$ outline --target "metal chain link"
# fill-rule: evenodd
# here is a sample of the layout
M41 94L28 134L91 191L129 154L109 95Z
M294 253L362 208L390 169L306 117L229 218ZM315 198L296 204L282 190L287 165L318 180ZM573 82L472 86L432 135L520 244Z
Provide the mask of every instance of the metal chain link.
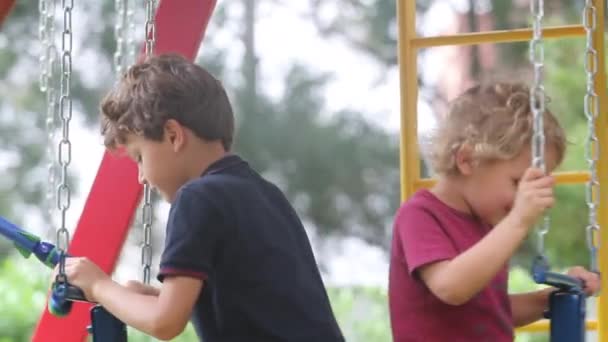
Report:
M57 80L54 71L50 76L46 95L47 101L46 125L47 141L46 155L48 159L47 168L47 178L45 200L45 208L44 212L45 220L51 228L54 226L54 216L55 210L56 192L59 175L59 168L55 157L57 154L56 147L57 119L56 120L57 113L58 97L59 91L56 84ZM52 69L56 69L56 65L52 65Z
M46 94L46 120L47 144L46 155L48 160L47 167L47 175L46 190L43 214L45 220L51 227L53 223L55 195L58 175L58 169L54 156L56 155L55 148L56 121L58 97L57 73L59 56L55 40L55 18L56 0L39 0L39 37L43 51L40 55L40 89L42 93Z
M41 43L42 49L39 59L41 73L40 74L39 85L41 92L46 92L47 86L48 76L47 53L46 55L47 48L49 44L52 40L49 23L49 15L54 16L54 12L49 7L49 0L39 0L38 6L39 14L39 28L38 26L39 39Z
M146 13L145 34L146 38L145 43L145 53L147 57L153 56L155 47L156 37L155 17L156 5L156 0L146 0Z
M150 283L150 278L152 259L152 246L151 242L152 232L152 220L151 193L151 188L147 182L144 185L144 201L142 213L144 236L144 241L141 253L143 269L143 281L146 285ZM156 38L155 25L156 0L146 0L145 47L145 51L146 57L151 57L154 53L155 42Z
M70 205L71 190L68 181L68 167L71 162L71 143L69 139L69 126L72 115L71 81L72 69L72 48L73 44L72 27L72 20L73 0L62 0L63 10L63 20L61 78L61 94L59 102L61 124L62 128L62 136L58 146L57 156L61 170L60 184L57 188L57 206L61 213L61 221L59 229L57 231L57 246L63 256L67 250L70 238L69 232L66 226L66 215ZM65 280L65 258L60 258L59 277Z
M127 5L126 0L115 0L116 21L115 22L114 33L116 45L116 49L114 55L114 64L115 72L118 77L124 72L126 65L125 54L124 50L125 46L126 36L125 38L127 24L126 19Z
M143 281L146 285L150 283L152 258L153 253L152 246L152 215L151 194L151 190L149 185L145 182L144 187L144 200L142 210L144 240L141 252L143 271Z
M136 1L132 0L115 0L116 20L114 31L116 43L116 50L114 54L114 66L117 77L120 77L127 69L136 60L135 56L137 51L137 45L135 42L135 22L134 18L136 6Z
M585 187L586 203L588 207L588 224L586 228L586 240L590 255L590 271L598 271L597 253L599 242L599 235L600 229L597 217L597 211L599 207L600 184L597 172L597 166L600 150L599 140L596 134L596 121L599 111L599 98L595 91L595 78L598 68L598 57L597 52L594 47L594 35L597 25L597 12L593 0L586 0L582 15L582 19L586 34L586 48L584 65L586 74L586 93L584 97L584 112L587 119L588 127L588 132L587 143L585 149L585 155L590 173L590 178Z
M543 117L545 112L545 92L543 83L544 71L544 49L542 37L542 19L544 15L544 4L543 0L531 0L531 13L533 21L533 37L530 43L530 61L533 67L534 78L532 87L530 89L530 104L533 115L532 159L532 165L546 172L545 159L545 141ZM549 231L550 226L549 217L545 215L541 224L537 227L538 241L537 251L539 255L544 255L544 251L545 237Z
M128 25L126 46L127 52L127 65L130 65L136 61L137 46L135 38L135 22L136 0L125 0L127 4L126 21Z

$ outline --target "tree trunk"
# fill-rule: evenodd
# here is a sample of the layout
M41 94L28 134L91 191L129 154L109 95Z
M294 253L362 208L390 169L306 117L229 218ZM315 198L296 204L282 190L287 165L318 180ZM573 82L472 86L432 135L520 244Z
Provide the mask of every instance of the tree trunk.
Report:
M256 5L255 0L244 0L244 31L242 37L245 49L243 64L244 88L244 93L246 98L245 102L252 107L247 110L253 112L257 112L257 104L256 100L257 96L257 67L258 59L255 50L255 15Z
M475 45L471 45L471 63L470 67L471 75L474 80L479 80L479 75L481 70L480 61L479 50L479 46ZM479 28L477 15L475 12L475 0L469 0L469 10L467 14L467 19L469 27L469 32L477 32Z

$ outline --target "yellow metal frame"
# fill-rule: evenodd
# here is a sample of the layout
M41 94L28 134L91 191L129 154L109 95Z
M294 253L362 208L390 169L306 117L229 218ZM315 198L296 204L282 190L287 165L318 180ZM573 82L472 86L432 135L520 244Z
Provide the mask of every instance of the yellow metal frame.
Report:
M529 40L532 35L530 29L523 29L467 33L447 36L429 37L417 37L415 29L416 25L416 15L415 0L397 0L398 36L398 51L400 70L401 137L400 142L400 159L401 201L407 199L418 189L432 186L434 179L421 179L419 149L417 138L417 111L418 85L417 54L419 48L452 45L472 45L486 43L503 43ZM597 12L597 28L594 39L594 47L598 54L598 70L595 81L595 90L599 97L600 107L596 130L600 147L608 146L608 117L604 111L607 105L605 55L604 48L605 6L603 1L595 0L595 5ZM586 322L587 330L598 330L599 341L608 341L608 326L603 323L608 314L608 296L600 296L598 302L598 320ZM585 36L585 31L581 25L570 25L543 28L543 38L559 38ZM559 184L578 184L586 182L589 178L589 171L559 173L555 176ZM601 191L598 218L601 228L608 227L608 201L605 200L608 187L601 187ZM601 152L598 163L598 173L601 184L608 184L608 158ZM603 262L608 256L605 248L600 248L598 262L603 284L608 284L608 262ZM518 329L518 331L535 332L548 331L549 326L548 321L544 320ZM600 246L608 246L608 234L600 234Z

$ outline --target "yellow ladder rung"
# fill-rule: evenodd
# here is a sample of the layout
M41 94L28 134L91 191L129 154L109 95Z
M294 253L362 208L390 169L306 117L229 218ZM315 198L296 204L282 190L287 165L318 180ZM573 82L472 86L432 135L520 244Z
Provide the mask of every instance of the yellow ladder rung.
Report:
M531 39L532 35L532 30L528 28L524 29L504 30L499 30L484 32L476 32L453 35L429 37L418 37L410 39L410 46L416 48L436 47L440 46L459 45L470 45L486 43L501 43L527 41ZM553 38L568 37L585 36L585 28L581 25L568 25L551 27L543 29L543 38Z
M539 332L545 332L549 331L549 320L542 320L516 329L517 332L526 332L530 333ZM586 321L585 325L587 330L594 331L598 329L598 321Z
M590 175L588 171L573 171L571 172L561 172L554 174L557 184L579 184L587 182L590 178ZM437 179L429 178L424 178L426 179L421 179L415 182L414 183L415 190L432 187L435 183Z

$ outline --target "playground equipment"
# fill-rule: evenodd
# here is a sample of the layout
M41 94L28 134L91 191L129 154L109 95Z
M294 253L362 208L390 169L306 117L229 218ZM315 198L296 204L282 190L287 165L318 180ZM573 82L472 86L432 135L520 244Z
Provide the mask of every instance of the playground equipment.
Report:
M549 308L545 315L550 321L550 337L552 342L581 342L585 340L585 302L586 296L583 290L584 284L579 280L569 276L550 272L549 262L544 251L544 239L550 228L549 219L546 215L537 229L538 236L537 255L534 260L532 268L533 279L539 284L554 286L556 290L552 292L549 298ZM597 63L597 54L593 47L593 34L596 28L597 17L595 8L592 1L586 1L582 17L586 35L586 46L585 65L587 77L587 86L584 101L584 109L588 122L589 131L586 154L590 172L590 178L586 184L586 198L589 211L589 223L587 227L587 240L590 253L591 270L597 272L597 243L596 236L599 232L599 226L596 219L599 194L599 184L596 166L599 148L595 131L595 120L597 116L597 95L594 89L594 81ZM544 65L544 55L542 37L542 20L544 9L544 4L542 0L532 0L530 5L533 22L533 37L530 43L530 59L534 72L533 86L531 88L530 105L533 115L532 166L545 170L543 117L545 110L545 98L543 81Z
M71 239L62 231L60 239L63 249L67 256L67 241L69 241L69 253L73 255L86 256L107 273L111 273L118 257L137 206L142 196L142 185L137 182L137 166L125 156L114 155L106 152L103 158L75 231ZM216 1L198 0L186 0L181 2L169 1L161 2L154 17L155 25L146 27L146 32L154 31L156 35L154 42L147 40L147 44L153 43L155 53L175 52L194 60ZM74 302L69 315L59 318L45 310L32 337L32 341L83 341L88 335L87 327L91 320L91 313L102 312L97 310L90 311L92 304L84 302ZM142 249L144 280L149 279L150 271L147 260L151 260L151 249L144 247L150 244L151 233L146 227L144 245ZM106 330L106 321L101 318L91 328L91 332ZM5 17L12 6L0 6L0 21ZM63 6L69 8L67 16L71 21L73 2L65 0ZM66 204L66 189L62 188L62 203ZM64 143L64 164L67 160L66 147L68 143ZM63 35L62 39L68 39L72 32ZM68 101L64 100L65 110L69 109ZM117 338L109 337L108 341L121 341ZM61 254L61 249L57 246L56 253ZM12 5L15 1L8 1L6 5Z
M418 49L442 46L531 41L531 58L538 80L532 85L533 99L541 99L543 62L542 38L586 37L585 66L587 85L584 106L589 128L586 156L589 171L559 173L555 175L558 184L573 184L586 183L586 200L589 211L589 222L586 230L587 244L590 252L591 270L600 273L604 285L607 264L605 251L597 247L608 243L608 235L599 235L599 227L608 223L608 203L599 196L601 182L608 183L608 158L599 153L599 147L608 144L608 123L606 115L599 115L607 106L604 43L605 3L601 1L587 0L583 9L582 25L542 27L543 0L531 0L531 10L533 18L533 28L498 31L476 32L446 36L420 37L416 36L416 1L398 1L399 48L401 95L401 189L402 199L408 198L421 188L430 187L435 180L421 178L417 137L417 99L418 86L417 55ZM599 321L585 322L585 298L580 281L567 276L550 272L548 260L544 256L544 236L548 231L548 221L538 229L539 255L534 261L532 273L535 281L554 286L558 289L550 296L550 309L546 316L551 319L524 327L520 331L536 332L550 330L552 341L584 341L586 329L598 330L600 342L608 340L608 326L604 322L608 316L608 296L600 296L598 300ZM535 126L535 139L541 139L542 126ZM539 101L532 106L542 113L544 102ZM542 158L536 158L536 162L540 162ZM540 148L536 157L540 157Z
M36 235L26 232L4 218L0 217L0 235L13 242L16 248L25 258L29 258L32 254L45 265L51 268L55 267L59 261L60 253L57 248L53 244L43 241Z
M26 232L0 216L0 234L9 240L13 242L18 251L26 258L29 258L32 254L45 265L53 269L60 261L62 257L62 252L54 245L48 242L43 241L36 235ZM94 342L122 342L127 340L126 327L123 323L104 309L99 305L95 305L91 310L91 326L87 328L93 339ZM53 306L49 306L49 310L56 316L63 316L68 314L70 310L72 301L80 301L86 302L87 301L83 293L76 287L65 286L58 289L56 288L52 296L58 291L60 291L60 296L73 300L67 301L57 308ZM61 300L61 298L55 298L51 297L50 303Z

